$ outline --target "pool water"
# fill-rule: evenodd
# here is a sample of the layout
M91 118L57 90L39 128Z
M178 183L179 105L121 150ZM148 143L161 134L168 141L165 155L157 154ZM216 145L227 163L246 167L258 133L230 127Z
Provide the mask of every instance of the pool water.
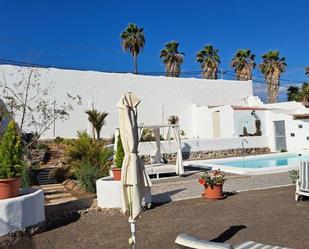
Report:
M309 160L309 155L301 156L296 155L298 154L291 154L287 155L278 155L274 156L264 157L257 159L252 159L244 157L243 161L238 159L237 160L223 161L216 161L215 164L218 165L246 168L256 168L277 167L290 165L294 165L298 164L301 160Z

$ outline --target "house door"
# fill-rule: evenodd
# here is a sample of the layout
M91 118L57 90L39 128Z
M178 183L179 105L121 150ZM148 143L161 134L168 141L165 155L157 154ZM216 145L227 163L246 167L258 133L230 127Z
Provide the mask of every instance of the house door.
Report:
M220 137L221 135L220 128L221 130L220 123L220 112L218 111L212 113L213 123L213 137Z
M275 141L275 147L276 151L280 151L284 150L285 151L287 150L286 143L285 123L285 121L274 121L274 125Z

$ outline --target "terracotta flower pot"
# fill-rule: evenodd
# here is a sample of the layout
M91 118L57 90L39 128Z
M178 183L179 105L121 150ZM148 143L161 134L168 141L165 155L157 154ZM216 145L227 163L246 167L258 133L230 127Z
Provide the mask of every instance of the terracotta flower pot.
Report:
M0 199L4 199L16 197L19 195L19 190L21 183L20 177L15 177L17 178L0 179Z
M209 199L221 199L225 198L225 195L224 195L222 190L223 186L223 184L218 184L211 187L206 184L204 185L205 189L205 190L203 194L203 197Z
M112 167L113 177L115 181L120 181L121 179L121 170L122 172L121 168L118 168L114 167L113 169Z

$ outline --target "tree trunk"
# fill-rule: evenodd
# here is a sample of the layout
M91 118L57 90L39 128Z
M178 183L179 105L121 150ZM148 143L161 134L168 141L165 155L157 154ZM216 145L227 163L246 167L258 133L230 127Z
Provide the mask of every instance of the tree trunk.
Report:
M138 74L137 69L137 53L135 52L133 52L134 67L134 74Z
M22 111L22 116L20 124L20 130L22 134L24 122L27 108L28 106L28 97L30 84L33 71L34 70L31 70L28 77L27 82L25 93L25 100L23 104Z
M279 91L279 78L274 75L270 75L272 76L268 77L267 82L268 85L267 86L268 103L277 103L278 99Z

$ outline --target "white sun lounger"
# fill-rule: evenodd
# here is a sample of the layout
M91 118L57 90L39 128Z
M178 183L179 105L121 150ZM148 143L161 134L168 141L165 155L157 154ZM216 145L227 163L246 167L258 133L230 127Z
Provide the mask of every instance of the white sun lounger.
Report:
M247 241L240 244L234 246L224 243L211 242L209 241L204 240L200 240L194 237L186 235L187 234L181 234L176 238L175 243L180 246L180 248L201 249L291 249L286 247L274 246L266 245L252 241Z
M309 161L304 161L300 163L299 172L299 177L296 182L296 189L295 196L295 200L298 201L300 196L309 196Z

